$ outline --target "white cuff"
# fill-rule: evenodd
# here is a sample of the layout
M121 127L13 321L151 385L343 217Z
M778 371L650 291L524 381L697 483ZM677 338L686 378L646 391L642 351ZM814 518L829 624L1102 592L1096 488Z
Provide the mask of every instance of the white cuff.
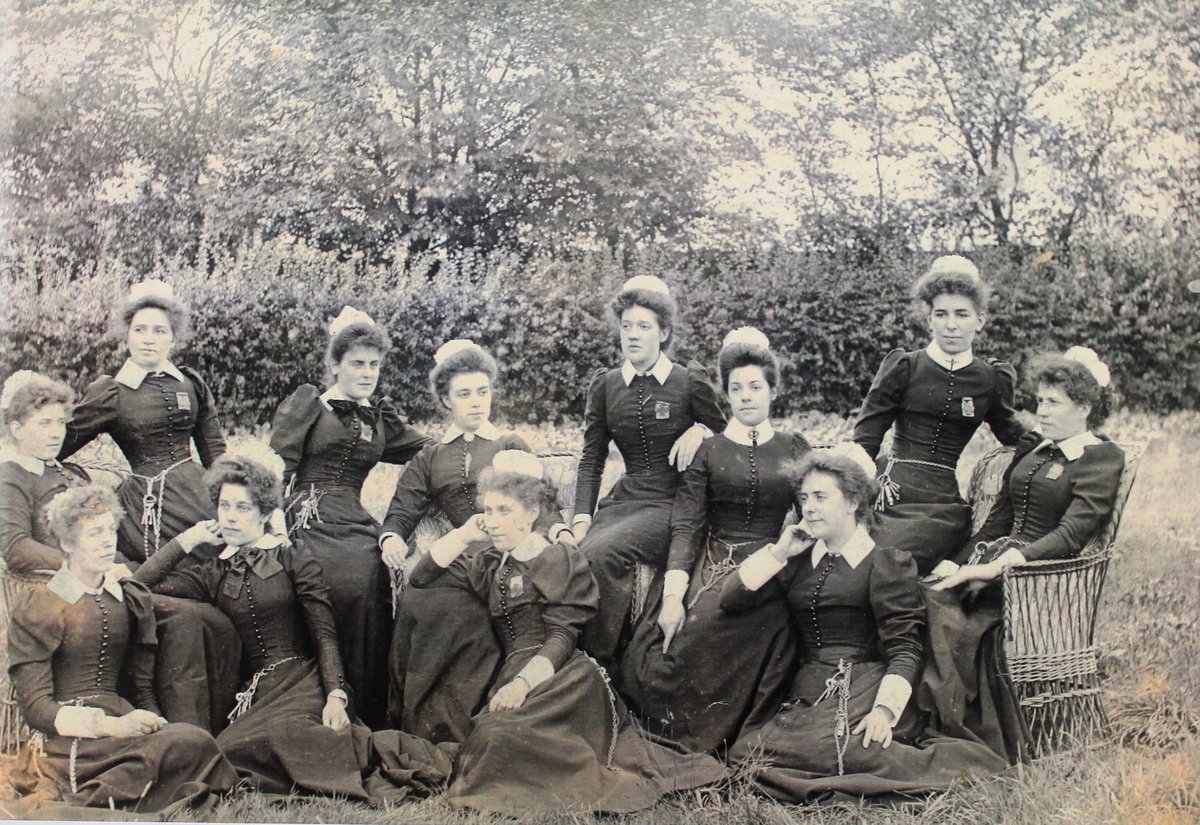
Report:
M580 523L585 523L589 525L592 521L592 515L584 513L580 513L575 515L574 515L571 521L571 525L573 526Z
M380 535L378 541L378 547L382 551L385 540L391 537L402 538L399 534L393 531L389 531Z
M541 655L534 655L527 663L519 673L518 676L526 681L531 691L555 673L554 668L549 659Z
M557 543L562 533L567 532L573 533L569 527L564 523L560 521L553 524L547 532L547 538L552 543Z
M457 537L454 530L434 543L428 552L430 557L440 568L446 568L460 555L464 552L468 544Z
M882 679L876 694L874 706L881 706L889 710L893 714L892 725L893 729L898 722L911 696L913 688L907 679L897 674L886 674Z
M271 512L268 522L269 529L271 533L284 537L288 536L286 517L282 509L277 507Z
M704 424L697 421L693 426L699 428L705 432L704 439L706 440L714 435L713 431Z
M1003 568L1028 563L1025 556L1018 548L1010 548L995 559L995 563L999 565Z
M786 567L786 563L778 560L773 554L774 544L768 544L748 557L739 565L738 574L744 586L751 591L757 591L782 570Z
M63 737L94 739L99 737L99 725L105 714L103 710L98 708L73 706L62 706L55 716L55 731Z
M690 582L690 578L689 574L681 570L670 570L665 573L664 580L663 595L664 599L671 596L681 597L686 594Z
M931 571L931 575L936 577L945 578L957 572L960 566L948 558L939 562Z
M348 695L344 689L337 688L327 693L327 699L337 699L341 701L344 707L348 705Z

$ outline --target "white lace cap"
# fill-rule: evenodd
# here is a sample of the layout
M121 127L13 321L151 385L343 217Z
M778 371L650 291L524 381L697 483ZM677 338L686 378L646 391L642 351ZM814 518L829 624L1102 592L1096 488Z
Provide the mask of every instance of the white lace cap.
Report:
M226 454L229 458L239 458L253 462L269 470L276 479L282 479L285 471L285 463L281 456L264 441L260 439L251 437L231 447Z
M656 276L646 275L639 275L630 278L623 284L621 292L638 289L669 296L670 292L668 285L660 278Z
M828 449L829 454L851 459L863 470L868 479L874 478L876 474L876 465L865 451L862 446L855 442L848 441L835 444Z
M758 329L750 326L743 326L730 331L723 339L722 349L734 344L744 344L766 350L770 350L770 342L766 335Z
M954 273L965 274L977 280L982 279L978 268L971 260L959 255L944 255L934 260L929 269L930 273Z
M458 353L469 350L475 350L482 349L470 339L453 339L442 344L434 354L434 359L435 365L440 365L449 358Z
M540 460L530 453L520 450L504 450L497 453L492 460L492 468L498 472L514 473L528 476L539 479L543 478L544 474L543 466Z
M175 302L175 295L171 286L160 279L147 279L132 286L129 293L128 300L134 301L146 298L159 298Z
M367 313L345 304L337 317L332 320L329 326L329 333L331 337L336 335L345 328L354 324L361 323L374 326L375 322Z
M1086 367L1101 387L1108 387L1111 381L1111 374L1108 365L1104 363L1092 348L1080 346L1073 346L1064 353L1064 357L1081 364Z
M6 411L10 408L13 398L17 392L36 378L38 374L31 370L23 369L15 372L6 379L0 392L0 410Z

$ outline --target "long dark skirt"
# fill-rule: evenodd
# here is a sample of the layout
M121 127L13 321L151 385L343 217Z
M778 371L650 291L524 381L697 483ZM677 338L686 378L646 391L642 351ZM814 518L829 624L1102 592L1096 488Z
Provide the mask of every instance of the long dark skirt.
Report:
M429 743L388 730L376 736L360 723L337 732L323 725L321 715L326 699L315 661L308 659L285 660L260 679L249 710L232 722L216 740L241 777L260 793L287 794L296 791L372 802L399 801L411 790L425 792L448 779L451 764L450 757Z
M241 641L229 618L214 605L188 600L155 595L153 599L159 644L156 660L155 687L161 710L169 721L196 725L215 734L224 728L240 681Z
M111 805L130 811L148 813L172 810L205 802L210 794L228 793L235 785L237 776L210 733L192 725L173 723L150 735L126 738L75 739L54 735L40 737L40 741L23 747L12 775L13 787L29 797L23 802L32 808L43 802L59 801L75 806L107 808ZM132 709L125 703L97 701L111 715L120 715Z
M150 485L146 477L132 474L120 484L117 491L124 513L118 532L118 551L133 562L140 563L169 541L199 521L214 518L215 511L203 482L204 466L190 460L170 470L161 483L155 483L150 491L157 499L150 507L158 523L158 530L153 524L143 525L143 516L147 506L145 501ZM161 511L157 500L161 498Z
M601 502L588 533L580 544L599 588L599 610L584 630L580 646L606 665L616 661L629 617L634 591L634 575L638 563L650 564L658 571L664 567L669 546L671 501L616 501L607 499Z
M472 716L481 710L501 659L500 647L493 632L487 606L476 596L444 577L427 588L405 588L397 614L389 660L391 688L389 713L392 725L398 729L435 742L462 742L466 737Z
M971 602L970 610L963 610L962 593L955 591L936 591L922 587L928 614L926 647L927 655L921 681L914 692L914 700L928 715L930 727L946 735L980 742L1011 763L1030 760L1032 737L1024 719L1014 687L1004 672L1002 642L1002 596L998 587L987 587L976 596L968 597Z
M331 600L345 675L353 694L353 709L373 729L385 727L388 707L388 661L392 631L390 578L377 544L380 525L361 507L359 490L346 487L325 489L319 500L319 518L309 518L306 525L294 524L291 536L296 545L310 551L321 564Z
M955 473L952 469L897 463L891 470L891 479L900 486L897 501L876 512L876 524L870 532L877 544L910 552L917 564L919 575L925 575L940 561L958 552L970 536L971 508L961 498ZM880 459L881 469L886 466L886 459Z
M477 715L456 762L456 777L447 794L452 806L520 816L538 812L628 812L651 807L665 794L717 782L724 774L724 767L709 755L689 754L652 739L637 729L620 699L610 690L599 666L578 651L557 673L530 693L521 708ZM497 689L513 679L532 653L509 659L496 682Z
M862 734L846 737L843 751L835 734L840 703L836 694L819 701L830 679L838 670L837 665L809 662L802 666L793 685L794 697L768 723L740 738L730 751L730 761L755 766L755 780L769 796L787 802L803 802L836 792L861 795L907 793L945 789L956 781L982 777L1006 769L1005 761L977 742L924 735L921 715L908 708L893 731L894 740L886 750L876 743L864 749ZM872 710L877 690L887 668L880 662L852 664L846 709L849 731Z
M698 752L718 752L734 742L744 724L752 728L764 724L783 701L796 665L796 645L787 606L782 596L740 613L726 613L719 608L723 581L741 560L766 542L756 542L737 551L732 564L717 569L707 562L692 575L685 601L687 621L677 633L665 655L662 651L663 633L656 622L662 605L662 576L653 583L647 605L622 661L621 691L650 730Z

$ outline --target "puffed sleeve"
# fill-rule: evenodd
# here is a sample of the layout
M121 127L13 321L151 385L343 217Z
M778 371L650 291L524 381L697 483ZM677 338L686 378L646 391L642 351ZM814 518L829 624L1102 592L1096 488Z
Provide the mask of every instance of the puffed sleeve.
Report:
M433 503L432 465L437 446L431 444L420 451L404 469L399 478L380 532L381 536L387 533L395 533L408 540Z
M716 389L707 370L700 362L693 360L687 364L689 387L689 402L692 415L695 421L706 426L714 433L722 432L726 422Z
M133 704L138 708L162 715L158 704L154 686L157 646L157 625L151 592L145 585L132 579L124 579L121 584L124 595L124 601L130 620L129 650L127 654L129 671L134 693Z
M582 552L570 545L552 544L524 565L527 578L543 597L543 620L546 626L546 638L538 654L549 660L556 671L565 663L575 649L578 637L587 621L596 613L599 603L599 589Z
M60 460L70 456L89 443L99 434L112 432L117 425L118 415L118 384L112 377L105 375L92 382L85 390L82 398L74 408L72 420L68 423L66 435L59 453Z
M310 552L295 546L279 547L279 558L293 583L297 599L304 613L317 657L318 666L326 694L336 689L346 689L344 671L338 647L338 639L331 605L320 562Z
M176 538L172 539L136 570L131 578L158 594L207 602L215 604L220 586L221 564L215 555L207 560L180 570L174 568L188 555Z
M986 420L992 432L1004 446L1014 446L1027 430L1020 420L1015 408L1016 371L1009 363L997 360L988 362L995 371L996 378L993 402L989 406Z
M28 484L22 481L22 471L10 462L4 462L0 467L0 551L9 570L17 573L28 574L41 570L57 570L62 564L65 556L56 548L32 538L37 511L36 503L31 499Z
M65 603L42 585L18 594L12 606L8 635L9 653L9 674L22 714L29 725L35 729L50 735L56 734L55 720L62 705L54 699L53 656L61 645L65 634L65 622L62 607Z
M1011 477L1018 463L1041 442L1041 437L1035 433L1027 433L1019 441L1011 461L1004 473L998 495L982 526L968 541L952 561L960 565L967 563L978 543L989 543L999 538L1009 535L1013 525L1014 513L1011 497Z
M852 438L873 458L877 457L884 438L899 413L903 396L911 375L911 361L903 349L894 349L886 355L868 391L855 425Z
M607 418L606 378L609 370L601 369L594 374L587 393L585 412L585 426L581 456L578 464L574 504L574 515L592 515L596 507L601 481L611 439Z
M187 367L180 367L180 371L193 382L198 400L197 416L192 434L202 465L209 468L215 460L226 451L226 444L217 412L215 399L207 384L197 372Z
M308 434L320 415L322 408L318 389L310 384L303 384L279 405L273 418L270 446L284 461L284 480L285 486L296 472L304 456Z
M384 398L378 404L385 441L382 461L394 464L403 464L408 462L424 448L431 443L431 439L407 423L405 419L390 399Z
M921 671L923 651L922 634L926 621L926 611L919 587L919 576L916 563L908 553L884 547L875 547L869 583L869 596L878 631L880 650L887 663L887 673L902 677L911 685L915 685Z
M690 575L709 528L709 507L708 488L712 469L712 446L718 439L707 439L682 477L680 485L677 489L670 516L671 538L667 567L667 571L681 571Z
M1113 510L1125 461L1124 453L1111 441L1087 447L1071 469L1073 475L1070 501L1056 528L1041 538L1022 548L1021 552L1028 561L1076 556L1102 526Z

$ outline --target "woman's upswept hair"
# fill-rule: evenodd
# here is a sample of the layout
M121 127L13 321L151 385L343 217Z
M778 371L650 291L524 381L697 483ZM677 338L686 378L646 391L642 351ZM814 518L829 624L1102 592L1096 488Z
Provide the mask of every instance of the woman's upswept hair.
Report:
M842 494L854 504L857 524L869 527L875 522L873 505L877 492L877 483L858 463L848 456L834 453L822 448L815 448L801 458L784 467L784 474L791 484L797 502L804 479L813 472L821 472L834 478Z
M7 431L8 426L14 422L24 423L35 413L48 405L57 404L64 405L69 419L75 399L75 392L66 384L39 373L34 373L10 393L5 393L4 403L0 408L0 425Z
M648 310L654 314L659 327L671 333L661 347L665 351L673 341L677 304L671 296L642 288L624 289L616 295L609 306L618 323L626 311L632 307L638 306Z
M381 356L386 355L391 347L390 338L382 326L373 323L360 322L350 324L330 337L327 352L327 360L333 364L338 364L351 349L357 347L365 347L378 350Z
M43 510L51 533L61 546L73 544L76 540L78 524L85 519L111 513L117 522L122 518L123 512L116 494L108 487L98 484L90 484L68 489L54 496Z
M496 492L514 499L529 509L538 508L539 513L533 528L543 534L560 519L560 507L557 489L551 480L518 473L498 471L489 467L481 472L478 481L478 503L481 508L485 492Z
M115 324L121 336L127 335L135 315L143 309L151 308L160 310L167 315L176 345L185 341L190 333L190 312L186 305L176 298L161 294L149 294L126 299L119 311L116 319L119 323Z
M449 356L441 363L436 365L429 373L430 387L436 401L443 404L449 393L449 385L454 376L472 373L484 373L494 388L498 373L498 367L494 357L478 346L460 350Z
M223 455L215 461L204 477L204 484L214 505L219 502L220 493L225 484L245 487L250 498L265 518L281 503L281 483L276 474L259 462L242 456Z
M978 276L965 271L943 270L932 269L916 281L912 289L912 298L923 305L926 313L930 310L935 299L941 295L960 295L969 299L978 313L982 314L986 312L990 296L990 288Z
M1114 401L1114 392L1111 385L1102 387L1086 366L1078 361L1071 360L1059 354L1052 353L1042 355L1035 359L1030 374L1030 382L1035 390L1040 386L1056 387L1062 390L1073 403L1092 407L1086 422L1090 430L1101 426L1111 412Z
M730 343L722 349L718 356L718 367L722 389L727 395L730 376L733 370L748 366L757 366L761 368L768 384L774 389L779 388L779 366L778 359L772 351L749 343Z

